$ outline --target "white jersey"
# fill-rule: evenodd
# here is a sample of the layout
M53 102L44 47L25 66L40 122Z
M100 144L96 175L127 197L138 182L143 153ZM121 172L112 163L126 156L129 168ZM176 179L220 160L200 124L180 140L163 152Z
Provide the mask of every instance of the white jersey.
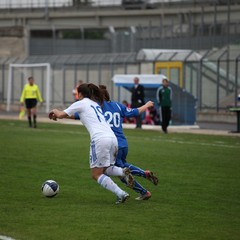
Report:
M98 140L104 137L111 137L115 136L110 126L106 121L103 113L101 108L97 103L93 101L88 98L84 98L84 99L78 101L73 103L73 104L63 111L69 116L72 116L77 113L78 114L80 119L83 124L87 129L90 135L91 140Z

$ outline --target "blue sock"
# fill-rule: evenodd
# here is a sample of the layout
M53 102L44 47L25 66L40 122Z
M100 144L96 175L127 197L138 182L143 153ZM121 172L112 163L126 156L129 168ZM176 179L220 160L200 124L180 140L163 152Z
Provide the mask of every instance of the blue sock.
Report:
M132 175L136 176L140 176L146 178L146 176L145 171L131 164L125 163L124 166L129 168L131 172Z
M147 190L142 186L135 180L134 181L134 185L133 189L134 191L143 195L146 194ZM120 178L120 179L127 187L127 183L124 178Z

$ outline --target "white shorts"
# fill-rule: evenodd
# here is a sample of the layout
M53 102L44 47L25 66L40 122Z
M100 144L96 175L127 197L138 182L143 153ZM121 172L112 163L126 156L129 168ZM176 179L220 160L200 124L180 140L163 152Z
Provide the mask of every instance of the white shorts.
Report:
M118 149L118 143L116 137L105 137L107 138L102 138L99 140L95 141L91 141L90 146L90 168L94 168L96 167L98 168L107 167L114 164L115 163Z

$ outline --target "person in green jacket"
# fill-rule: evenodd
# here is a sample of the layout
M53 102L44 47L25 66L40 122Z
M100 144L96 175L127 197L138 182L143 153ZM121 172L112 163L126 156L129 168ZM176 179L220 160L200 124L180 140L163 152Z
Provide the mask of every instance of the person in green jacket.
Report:
M33 77L29 77L28 79L28 83L24 86L21 96L20 101L21 106L24 106L24 102L27 110L28 116L29 127L32 127L32 120L31 115L33 115L33 125L35 129L37 126L37 122L36 120L37 116L37 112L36 108L38 100L41 104L43 102L40 91L38 87L34 82L34 78Z
M169 87L168 79L164 78L162 81L162 85L157 89L157 101L159 105L159 110L160 118L162 129L164 133L168 133L167 129L169 125L171 118L172 110L171 112L172 104L172 90L170 86Z

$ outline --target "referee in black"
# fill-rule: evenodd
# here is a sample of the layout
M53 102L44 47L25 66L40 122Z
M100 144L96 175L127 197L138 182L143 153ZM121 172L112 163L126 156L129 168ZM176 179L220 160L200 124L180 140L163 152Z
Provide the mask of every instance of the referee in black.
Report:
M145 98L144 90L144 86L140 84L139 83L139 79L140 78L136 77L134 79L134 85L131 90L132 95L131 98L131 107L134 108L138 108L145 104L144 98ZM139 114L136 118L136 128L141 128L142 126L142 114Z

